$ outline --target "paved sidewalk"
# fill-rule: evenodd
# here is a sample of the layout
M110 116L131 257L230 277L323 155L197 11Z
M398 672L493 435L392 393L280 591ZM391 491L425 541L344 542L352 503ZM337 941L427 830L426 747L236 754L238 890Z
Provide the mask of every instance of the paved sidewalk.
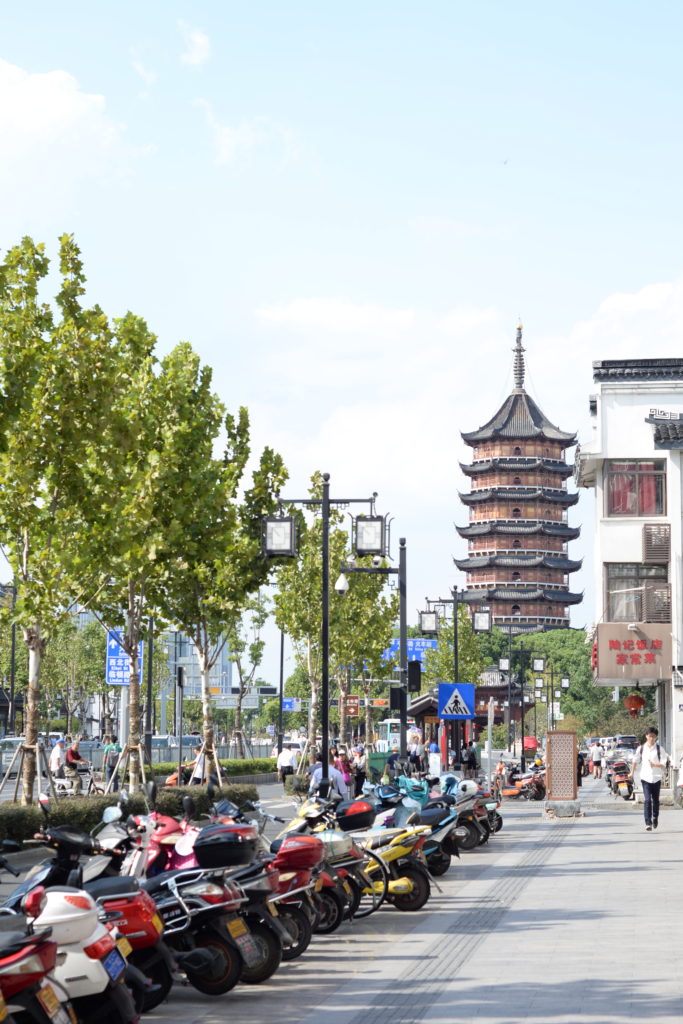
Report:
M301 960L283 965L271 982L255 987L240 985L221 1000L208 999L189 989L178 991L148 1020L189 1024L222 1024L228 1016L247 1024L437 1024L474 1021L483 1024L679 1024L683 1009L683 973L679 969L683 915L682 853L683 813L678 809L662 808L659 831L646 834L641 810L621 801L604 800L604 784L587 779L580 795L588 811L583 819L545 822L540 804L514 803L504 806L504 829L488 846L464 855L442 880L425 911L407 915L390 908L331 936L317 938ZM642 922L652 920L659 926L643 935ZM266 797L275 804L280 797L274 792Z

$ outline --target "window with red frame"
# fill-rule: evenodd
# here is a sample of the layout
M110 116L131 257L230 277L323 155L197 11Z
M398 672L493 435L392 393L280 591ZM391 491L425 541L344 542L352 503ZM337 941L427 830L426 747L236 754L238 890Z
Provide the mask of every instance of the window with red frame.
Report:
M607 464L605 487L607 516L648 516L664 515L666 511L666 472L664 460L610 460Z

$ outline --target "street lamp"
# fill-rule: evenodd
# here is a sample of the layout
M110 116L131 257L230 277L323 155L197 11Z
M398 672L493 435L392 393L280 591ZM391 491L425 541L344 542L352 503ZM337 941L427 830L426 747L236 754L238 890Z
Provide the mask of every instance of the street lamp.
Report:
M439 632L439 617L437 611L427 610L418 613L419 621L419 628L421 633L425 636L437 636Z
M407 640L407 558L405 537L399 539L399 567L395 568L380 565L366 566L356 566L354 560L349 560L344 564L336 586L336 591L342 595L348 592L349 586L346 574L364 574L397 575L399 595L399 701L400 734L399 743L399 755L403 760L407 755L407 695L408 673ZM373 560L381 561L376 552ZM361 552L356 546L356 553L360 556Z
M298 505L306 507L320 507L322 528L321 547L321 584L322 588L321 615L321 733L322 737L321 750L322 769L320 791L326 797L329 787L328 759L329 755L329 535L331 506L344 507L356 503L369 505L372 515L367 519L374 519L374 505L376 493L369 498L346 498L330 500L330 473L322 473L322 495L320 499L278 499L281 507ZM294 516L282 515L264 517L262 521L262 551L268 557L297 557L297 538L296 521ZM315 743L315 736L310 740Z

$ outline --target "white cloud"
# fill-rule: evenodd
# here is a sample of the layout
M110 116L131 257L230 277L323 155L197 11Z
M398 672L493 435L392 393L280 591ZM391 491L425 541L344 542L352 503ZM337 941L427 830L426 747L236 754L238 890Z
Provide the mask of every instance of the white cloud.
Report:
M211 133L215 164L219 166L233 166L248 160L257 149L278 147L282 155L282 162L287 163L299 156L296 136L288 127L277 124L266 117L257 117L234 124L228 124L218 120L211 105L204 99L196 99L195 104L204 110L207 123Z
M6 223L13 211L19 217L29 207L32 215L48 210L61 215L69 201L80 192L85 181L110 181L126 177L140 151L129 145L125 137L125 126L113 120L107 112L105 96L83 92L75 78L63 69L33 74L0 58L0 134L3 155L0 164L0 183L6 198L3 216Z
M134 70L140 77L144 81L147 86L151 86L155 84L158 78L157 72L147 68L143 65L135 51L131 51L131 63Z
M179 19L178 26L187 48L180 56L181 63L194 67L199 67L206 63L210 57L211 47L209 37L199 29L193 28L183 21Z

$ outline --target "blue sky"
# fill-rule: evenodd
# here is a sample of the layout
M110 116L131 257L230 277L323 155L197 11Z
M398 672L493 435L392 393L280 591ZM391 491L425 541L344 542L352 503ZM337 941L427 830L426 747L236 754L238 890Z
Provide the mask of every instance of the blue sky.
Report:
M512 386L512 347L518 315L524 321L530 390L550 418L587 440L591 360L616 356L679 355L683 308L680 183L683 179L680 45L683 9L675 3L451 3L87 3L14 5L6 10L0 40L0 248L28 233L54 247L59 232L73 231L84 252L92 299L116 316L129 307L147 318L165 350L187 338L214 369L216 387L229 406L249 405L256 443L277 446L291 469L291 493L301 493L315 468L331 472L334 492L357 496L379 491L379 509L394 514L394 537L408 537L410 612L457 580L450 558L463 551L452 524L467 519L456 493L467 485L456 464L468 456L458 436L488 420ZM572 553L590 555L592 496L585 494L571 521L584 523L584 536ZM592 619L592 595L572 615L576 626ZM590 588L592 574L584 572L575 586Z

